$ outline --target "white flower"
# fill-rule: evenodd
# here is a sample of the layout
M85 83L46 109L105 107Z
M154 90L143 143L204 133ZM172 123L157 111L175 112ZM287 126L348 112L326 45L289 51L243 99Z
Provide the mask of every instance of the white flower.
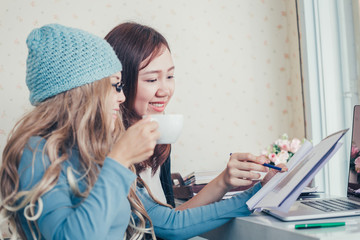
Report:
M290 145L290 149L289 150L293 153L295 153L300 149L301 145L301 141L299 139L295 138L291 141Z
M279 139L274 143L279 146L281 150L289 151L290 149L290 141L286 139Z
M263 155L267 156L269 154L269 150L265 150L265 149L261 151L261 155Z
M287 151L283 150L277 155L277 160L275 161L275 165L277 165L281 163L286 164L289 157L289 155Z

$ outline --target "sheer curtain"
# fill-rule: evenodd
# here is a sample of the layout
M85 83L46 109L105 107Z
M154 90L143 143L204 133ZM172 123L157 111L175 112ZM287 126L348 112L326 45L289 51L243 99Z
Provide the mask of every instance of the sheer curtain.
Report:
M344 0L297 0L299 23L302 72L306 133L306 137L316 144L323 138L332 133L345 128L350 128L344 139L343 146L315 178L314 184L320 190L333 195L345 195L348 175L348 167L352 121L353 106L358 103L358 81L357 66L359 62L357 58L357 36L358 16L358 1Z

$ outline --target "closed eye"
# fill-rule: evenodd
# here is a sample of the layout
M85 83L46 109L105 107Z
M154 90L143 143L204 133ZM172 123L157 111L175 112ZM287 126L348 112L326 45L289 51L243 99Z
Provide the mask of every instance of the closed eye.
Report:
M149 79L151 80L146 80L146 82L156 82L158 80L156 79Z

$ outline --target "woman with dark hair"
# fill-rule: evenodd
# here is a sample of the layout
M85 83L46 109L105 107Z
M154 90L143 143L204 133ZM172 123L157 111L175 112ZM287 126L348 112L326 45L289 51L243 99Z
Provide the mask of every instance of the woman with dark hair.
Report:
M206 186L195 196L185 203L174 209L169 208L165 203L174 204L170 172L170 145L157 145L153 155L147 160L136 165L137 172L144 186L138 189L138 194L144 205L150 217L157 235L167 239L182 239L191 237L210 230L224 223L234 217L247 215L251 213L244 203L261 188L261 184L265 184L273 175L273 171L266 175L262 182L256 184L248 190L230 199L220 201L226 192L235 187L252 185L254 180L260 179L260 174L254 172L265 172L269 171L261 164L268 162L267 158L246 153L233 153L224 171ZM163 113L174 92L175 87L174 72L175 68L167 41L160 33L150 27L130 22L119 25L109 32L105 38L114 49L123 66L123 78L125 83L124 92L127 100L122 106L125 127L129 127L141 119L143 115Z
M123 23L109 33L105 38L113 47L117 55L123 66L123 76L124 82L127 86L123 91L128 100L122 105L124 126L127 128L142 118L145 112L138 113L134 105L137 105L136 98L138 90L138 86L139 70L143 69L156 57L163 51L163 45L169 50L169 46L166 40L162 35L150 28L133 23ZM174 207L175 206L172 186L170 154L171 144L162 144L156 146L152 157L147 160L144 164L139 164L135 166L138 173L141 173L147 170L147 176L156 174L161 183L160 184L165 194L157 194L158 198ZM154 185L146 181L150 186ZM125 43L125 47L120 45ZM159 167L162 170L159 172ZM159 186L159 181L156 185ZM157 110L155 113L159 113Z

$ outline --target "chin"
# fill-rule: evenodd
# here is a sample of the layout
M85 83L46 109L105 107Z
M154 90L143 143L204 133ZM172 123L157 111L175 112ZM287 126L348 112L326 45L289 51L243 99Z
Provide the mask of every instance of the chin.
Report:
M158 112L153 110L149 111L148 111L141 116L145 115L149 115L162 114L162 112Z

